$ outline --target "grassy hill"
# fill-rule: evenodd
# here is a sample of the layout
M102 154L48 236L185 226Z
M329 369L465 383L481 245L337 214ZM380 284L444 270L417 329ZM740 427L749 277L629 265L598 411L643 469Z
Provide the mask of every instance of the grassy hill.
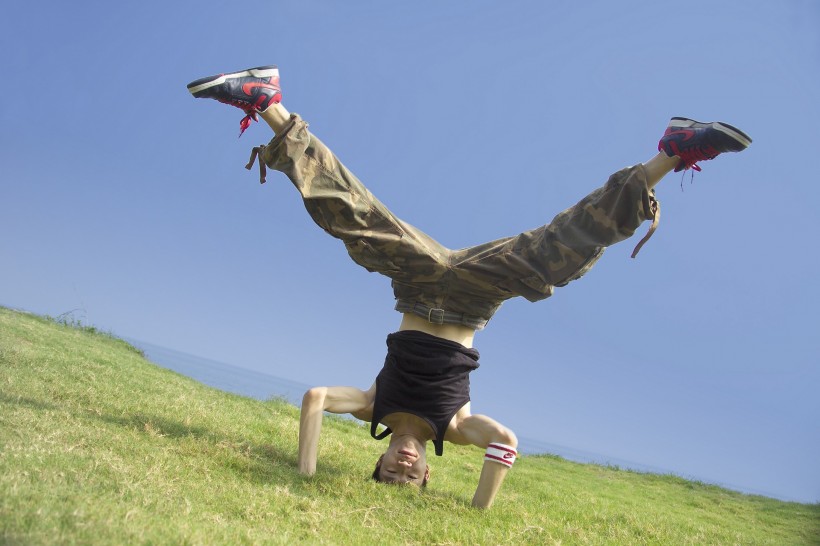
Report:
M0 544L405 544L820 544L820 505L788 503L757 496L749 496L674 477L634 473L601 466L572 463L556 457L522 457L515 466L491 510L483 512L468 507L483 458L479 449L448 446L446 457L431 460L433 476L427 491L377 484L367 478L382 445L369 439L366 429L352 420L326 419L317 475L305 479L295 471L299 410L279 400L263 402L218 391L150 363L128 343L88 328L64 326L48 319L0 308Z

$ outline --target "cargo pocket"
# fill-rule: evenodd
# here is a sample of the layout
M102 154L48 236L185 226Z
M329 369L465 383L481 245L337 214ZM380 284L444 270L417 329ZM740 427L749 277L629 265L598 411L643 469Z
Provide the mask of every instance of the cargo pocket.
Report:
M524 294L525 297L530 301L539 301L547 298L553 295L554 287L550 284L542 279L538 276L531 276L520 279L520 282L534 291L535 293L530 295Z
M600 247L586 260L578 267L574 273L564 280L557 282L555 286L561 287L565 286L571 282L580 278L590 270L603 254L605 250L605 247Z
M359 265L371 272L381 273L387 275L398 272L399 268L384 252L380 251L374 247L364 239L356 239L349 242L345 242L345 246L350 257Z

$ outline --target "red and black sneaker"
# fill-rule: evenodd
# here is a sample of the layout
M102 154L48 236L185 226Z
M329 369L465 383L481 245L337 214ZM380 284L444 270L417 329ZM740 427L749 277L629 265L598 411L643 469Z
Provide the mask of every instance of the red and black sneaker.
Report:
M733 126L720 122L702 123L691 119L673 116L657 148L671 157L676 155L681 159L676 167L675 172L688 169L701 170L697 162L713 159L723 152L738 152L743 150L751 144L752 140L749 136Z
M199 79L188 84L187 88L195 98L210 98L242 109L246 115L240 122L240 137L252 121L258 121L257 113L265 111L271 104L275 104L281 102L281 93L278 68L274 66L262 66L238 72L213 76Z

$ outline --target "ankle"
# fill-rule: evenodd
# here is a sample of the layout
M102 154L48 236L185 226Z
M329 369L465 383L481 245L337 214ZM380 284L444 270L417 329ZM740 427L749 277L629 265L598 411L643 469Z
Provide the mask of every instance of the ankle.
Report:
M679 158L676 156L669 156L664 152L660 152L643 164L647 180L647 185L650 189L656 186L664 176L673 170L679 164Z
M259 115L268 125L272 129L274 133L278 134L287 128L290 123L290 118L291 116L287 109L279 103L275 103L270 105L264 112L260 112Z

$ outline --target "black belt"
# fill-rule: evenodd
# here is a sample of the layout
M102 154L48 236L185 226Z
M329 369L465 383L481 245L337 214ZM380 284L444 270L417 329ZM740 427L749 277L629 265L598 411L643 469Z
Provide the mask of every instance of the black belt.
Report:
M440 308L433 308L417 302L412 303L402 300L397 300L395 310L404 313L412 313L425 319L432 324L458 324L470 327L476 329L483 329L489 321L477 316L448 311Z

